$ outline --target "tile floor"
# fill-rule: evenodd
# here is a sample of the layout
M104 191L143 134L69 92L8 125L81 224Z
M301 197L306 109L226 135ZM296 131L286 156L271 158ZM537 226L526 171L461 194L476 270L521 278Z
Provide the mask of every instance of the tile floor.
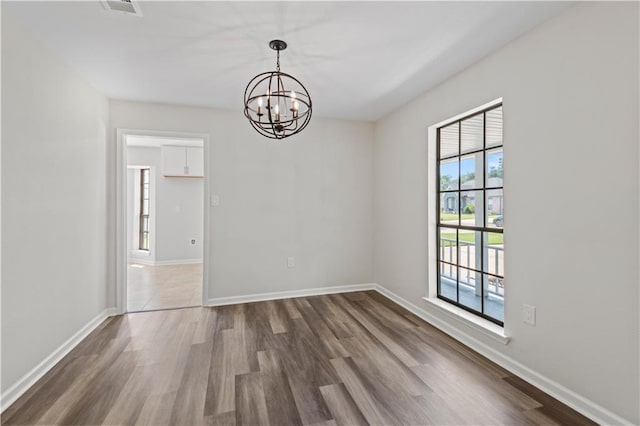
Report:
M128 268L127 311L131 312L173 308L189 306L202 306L202 264L184 264L153 266L129 263Z

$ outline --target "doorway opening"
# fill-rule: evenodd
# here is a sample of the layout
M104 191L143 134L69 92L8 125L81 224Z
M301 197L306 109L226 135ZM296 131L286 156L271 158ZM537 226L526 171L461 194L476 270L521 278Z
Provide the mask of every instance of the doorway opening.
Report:
M118 275L122 282L119 286L119 305L123 312L132 312L202 306L205 294L203 261L206 253L205 240L205 183L205 138L195 136L134 132L123 132L119 137L122 150L121 161L120 200L121 235Z

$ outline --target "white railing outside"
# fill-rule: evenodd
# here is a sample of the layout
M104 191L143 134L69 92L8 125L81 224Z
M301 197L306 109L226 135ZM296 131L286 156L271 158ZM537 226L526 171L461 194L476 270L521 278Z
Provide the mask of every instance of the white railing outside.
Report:
M462 267L470 267L472 258L475 262L475 251L476 243L463 241L458 241L460 248L459 252L456 243L456 239L440 238L440 260L449 261L455 263ZM488 245L486 259L487 266L491 263L493 267L489 270L503 276L504 274L503 254L504 250L502 246ZM502 298L504 295L504 279L488 275L488 284L485 289L488 293ZM451 279L455 282L458 271L457 266L445 263L440 263L440 272L441 276ZM476 275L477 273L468 269L463 269L464 275L460 277L460 284L465 285L471 288L475 288ZM463 256L467 263L461 263L457 256ZM452 261L457 258L457 262Z

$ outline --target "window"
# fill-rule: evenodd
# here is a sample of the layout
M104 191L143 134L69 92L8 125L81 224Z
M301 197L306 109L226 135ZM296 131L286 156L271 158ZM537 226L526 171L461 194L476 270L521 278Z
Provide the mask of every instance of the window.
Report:
M504 223L503 182L503 131L502 105L494 105L487 109L437 128L437 169L438 177L437 212L437 252L438 270L437 297L500 325L504 325L504 259L503 228Z
M139 226L139 242L138 246L140 250L149 251L149 198L150 190L149 192L150 180L150 168L144 168L140 170L140 203Z

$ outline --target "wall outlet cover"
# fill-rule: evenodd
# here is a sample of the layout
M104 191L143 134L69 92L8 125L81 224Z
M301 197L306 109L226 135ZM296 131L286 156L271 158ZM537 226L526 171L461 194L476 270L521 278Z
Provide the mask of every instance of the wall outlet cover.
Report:
M522 314L523 318L523 322L530 325L535 326L536 318L536 309L535 307L530 305L524 304L523 306L523 310Z

